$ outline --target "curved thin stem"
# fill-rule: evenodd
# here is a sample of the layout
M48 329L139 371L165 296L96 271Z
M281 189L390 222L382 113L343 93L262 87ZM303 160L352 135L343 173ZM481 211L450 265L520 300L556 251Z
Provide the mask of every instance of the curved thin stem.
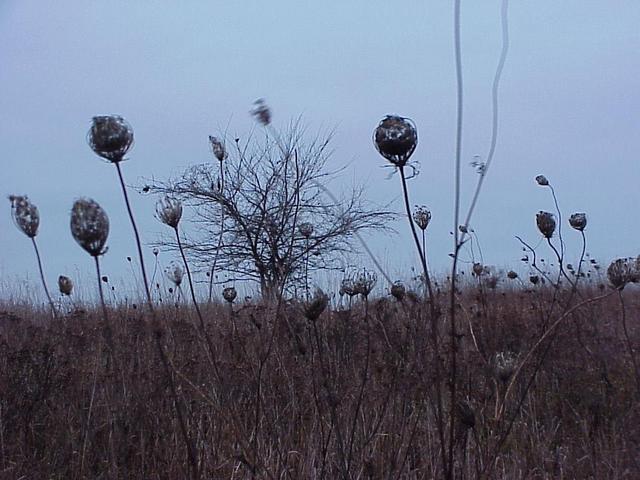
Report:
M35 238L36 237L31 237L32 243L36 254L39 271L43 287L46 295L54 318L57 318L57 311L54 304L51 296L48 289L44 273L42 264L41 259Z
M435 384L436 390L436 416L439 439L442 447L441 450L443 466L446 470L446 454L444 446L444 425L442 419L442 413L443 407L442 403L441 380L439 353L438 313L436 309L435 298L426 262L426 254L421 247L415 226L412 218L409 199L408 189L404 169L401 165L399 169L402 186L405 209L407 217L418 253L420 258L428 294L431 319L431 332L434 349L434 361L436 380Z
M120 162L115 162L116 167L120 183L126 206L133 230L136 242L145 291L148 305L150 310L154 311L148 280L145 267L140 237L131 206L125 184L120 165Z
M554 189L552 185L549 185L549 188L552 194L557 214L558 214L558 235L560 243L560 258L564 259L564 248L565 250L564 242L562 236L562 216Z
M502 39L502 49L501 54L495 74L492 87L492 129L490 147L483 167L465 220L464 225L468 227L482 188L485 178L493 160L497 144L499 112L499 99L498 97L500 81L506 61L509 48L508 9L508 0L502 0L501 13Z
M457 366L456 343L457 339L456 330L456 311L455 307L456 291L457 263L461 244L459 236L460 199L462 134L463 128L463 82L461 52L460 17L460 0L454 0L454 46L455 52L457 107L456 116L455 167L454 218L453 232L454 240L454 255L452 264L450 302L450 355L451 359L450 388L449 437L448 460L443 466L445 470L445 476L448 480L453 478L454 462L454 431L456 412L455 406L456 402L456 388Z

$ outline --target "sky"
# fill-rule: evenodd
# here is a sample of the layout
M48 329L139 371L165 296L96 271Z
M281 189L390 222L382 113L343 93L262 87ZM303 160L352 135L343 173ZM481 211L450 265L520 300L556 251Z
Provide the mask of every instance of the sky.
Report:
M38 239L51 288L60 274L88 280L92 274L91 258L71 239L68 214L75 198L89 195L103 206L111 218L110 249L104 260L104 272L125 284L135 284L137 270L125 258L136 254L114 167L98 159L86 144L86 133L95 114L121 114L132 124L137 142L122 169L129 184L139 183L143 177L167 178L190 165L211 161L207 137L227 127L236 136L244 136L255 126L248 113L254 100L263 96L272 109L276 128L301 115L312 131L335 127L331 167L346 167L335 189L354 181L366 183L368 199L381 204L391 201L401 211L399 178L390 174L371 142L372 130L386 113L411 117L418 127L419 145L412 159L421 162L420 175L410 181L411 203L428 205L434 216L428 232L429 258L435 272L446 272L452 247L456 93L453 42L453 1L438 0L396 2L372 0L304 2L297 0L265 1L167 1L1 0L0 11L0 195L27 194L39 208L42 219ZM526 272L516 234L537 245L541 237L535 226L535 212L554 209L548 190L535 185L535 175L545 174L556 190L564 217L577 210L588 214L588 251L604 263L615 257L638 255L640 229L634 204L638 200L640 135L640 3L635 0L522 0L509 2L510 48L500 87L500 126L495 157L471 225L479 237L485 263ZM461 26L464 85L463 172L463 212L477 177L469 162L486 157L491 131L491 85L500 52L500 0L462 1ZM0 218L0 297L27 295L40 298L35 260L29 240L13 226L7 200ZM371 246L393 277L404 278L417 259L406 222L396 223L397 235L368 237ZM164 227L153 217L154 199L133 193L134 208L146 243L156 240ZM579 256L579 235L565 227L570 260ZM368 265L366 257L355 257L354 262ZM153 257L147 247L147 261L153 268Z

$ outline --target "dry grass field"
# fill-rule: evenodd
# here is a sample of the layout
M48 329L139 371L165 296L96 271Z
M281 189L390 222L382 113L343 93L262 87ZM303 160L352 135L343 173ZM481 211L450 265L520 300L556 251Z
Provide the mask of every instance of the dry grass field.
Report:
M401 301L388 297L354 301L351 308L328 307L316 321L308 320L303 303L236 305L202 305L206 334L201 329L191 306L166 306L158 312L160 327L153 325L143 307L109 306L115 352L109 352L101 310L88 308L61 315L55 321L44 311L17 305L1 305L0 317L0 479L29 479L186 478L190 476L189 444L201 478L309 478L410 479L442 477L435 405L438 384L446 388L447 358L444 354L435 369L430 322L422 301L409 294ZM582 299L610 293L607 298L582 305L553 327L561 312L548 310L568 298L569 290L556 293L545 286L482 288L470 283L457 295L459 314L457 398L453 444L456 478L639 478L640 426L639 389L621 319L623 311L616 291L584 285L577 294ZM622 292L630 342L640 344L640 298L632 286ZM156 334L168 357L171 377L166 376L157 349ZM175 413L177 404L182 409L187 441L182 433ZM447 350L449 341L444 325L439 334L440 347ZM452 409L443 395L444 416Z

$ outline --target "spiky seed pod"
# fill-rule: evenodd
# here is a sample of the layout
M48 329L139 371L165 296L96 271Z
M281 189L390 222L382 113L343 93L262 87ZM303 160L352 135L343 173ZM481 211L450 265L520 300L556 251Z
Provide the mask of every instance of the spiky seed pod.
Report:
M569 221L570 226L575 229L579 231L583 231L587 224L587 218L585 213L575 213L570 216Z
M536 285L538 284L540 279L538 275L530 275L529 277L529 281L534 285Z
M182 214L182 204L179 200L166 196L159 200L156 205L156 214L158 219L163 223L175 229L178 227Z
M548 186L549 184L548 179L543 175L537 175L535 178L536 182L541 186Z
M217 137L213 136L209 136L209 140L213 154L220 162L224 161L228 156L224 145Z
M512 280L513 280L519 277L518 276L517 272L510 270L509 272L508 270L507 277Z
M307 319L311 321L316 321L325 310L327 308L329 300L328 296L320 289L316 289L316 290L312 299L304 304L304 314Z
M227 287L223 289L222 295L225 301L229 303L233 303L237 296L237 292L235 288L232 285L231 287Z
M70 224L71 232L76 242L92 256L96 257L106 253L105 244L107 240L109 232L109 220L107 214L98 203L91 199L87 198L82 198L75 201L72 208Z
M133 130L131 126L123 117L115 115L109 116L95 116L92 120L92 125L88 133L88 142L93 151L99 156L111 162L116 163L122 161L133 144L134 139Z
M12 213L12 217L17 227L26 235L30 238L34 238L37 234L40 220L39 213L37 207L29 200L27 196L9 195L9 199L11 203Z
M58 284L59 290L62 295L70 296L72 292L73 288L73 284L72 280L68 277L63 275L60 275L58 279Z
M354 291L359 294L366 298L371 292L375 285L377 281L377 276L374 272L370 272L365 269L363 269L362 273L356 278L354 285Z
M481 263L477 262L473 264L472 270L475 275L479 277L480 276L482 276L485 272L484 266Z
M397 281L391 286L390 291L391 294L396 300L401 301L403 300L406 294L406 289L403 283L399 281Z
M494 362L494 368L496 377L502 382L505 383L509 380L515 371L517 361L517 357L514 353L509 351L500 352L495 355Z
M405 166L416 148L418 139L417 134L417 130L412 120L402 117L393 115L389 115L380 121L374 132L374 143L379 153L386 159L393 164L399 167Z
M637 283L640 279L640 272L637 267L637 259L625 258L620 258L612 262L607 269L607 276L610 282L613 287L622 289L629 283Z
M538 229L542 233L544 237L548 239L552 238L556 228L556 221L554 216L551 212L539 211L536 215L536 221Z
M420 229L424 231L428 226L431 220L432 215L429 209L425 206L421 206L416 208L415 212L413 214L413 219L416 224Z
M299 233L304 237L308 239L309 238L310 238L314 231L314 225L308 222L304 222L300 224L299 223L298 229Z
M181 285L185 272L182 264L174 261L172 261L165 270L165 273L168 279L177 287Z
M260 125L266 126L270 124L272 115L270 109L262 97L254 102L254 106L252 110L251 109L251 114Z

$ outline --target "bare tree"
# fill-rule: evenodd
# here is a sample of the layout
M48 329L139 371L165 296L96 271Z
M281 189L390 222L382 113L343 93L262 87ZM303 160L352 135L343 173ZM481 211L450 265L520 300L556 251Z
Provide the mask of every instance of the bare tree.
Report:
M355 235L367 231L384 231L394 215L387 207L376 207L365 200L362 186L353 187L336 202L326 195L327 185L340 171L327 172L327 161L332 152L330 148L331 134L308 137L305 129L299 122L294 122L281 134L272 130L263 136L251 135L246 141L210 138L214 155L219 164L199 164L166 181L149 181L149 192L178 198L193 209L194 232L186 240L184 246L201 267L209 269L215 264L218 271L225 271L240 279L258 281L263 297L273 297L284 288L304 284L306 272L321 269L339 268L341 255L352 253ZM174 248L178 247L167 238L162 244Z

